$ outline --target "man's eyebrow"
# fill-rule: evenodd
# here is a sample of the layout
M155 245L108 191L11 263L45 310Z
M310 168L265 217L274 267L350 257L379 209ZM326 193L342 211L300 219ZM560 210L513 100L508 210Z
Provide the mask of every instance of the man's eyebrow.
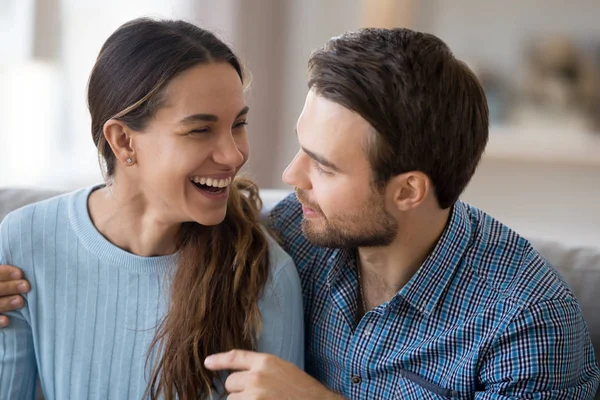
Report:
M302 146L300 146L303 152L304 152L311 158L316 161L320 164L329 168L336 172L340 172L341 170L338 166L333 163L323 156L317 153L315 153L307 149ZM295 130L296 136L298 136L297 129Z
M211 114L206 114L200 113L196 114L190 115L184 118L179 122L182 124L189 124L201 121L206 122L217 122L219 119L217 115ZM249 112L249 108L250 107L246 106L237 114L236 119Z
M331 169L336 172L340 172L341 171L339 167L329 160L323 156L317 153L315 153L301 146L302 150L311 158L316 161L320 164L326 167Z

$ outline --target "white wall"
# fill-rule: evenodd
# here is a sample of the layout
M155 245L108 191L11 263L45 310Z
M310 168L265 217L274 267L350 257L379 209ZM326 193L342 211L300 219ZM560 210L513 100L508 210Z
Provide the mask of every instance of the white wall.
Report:
M17 61L24 61L31 57L33 52L33 43L34 28L33 24L34 18L34 10L35 0L1 0L0 5L0 65Z
M436 34L444 40L458 57L476 60L483 60L485 64L498 70L502 76L509 77L519 73L519 59L529 39L533 39L550 34L564 34L588 44L597 44L600 37L600 0L494 0L490 1L470 0L423 0L421 4L421 17L418 28Z
M557 240L574 245L579 245L600 247L600 168L561 164L557 165L543 163L520 161L506 162L484 158L470 184L461 198L466 201L482 209L525 236Z

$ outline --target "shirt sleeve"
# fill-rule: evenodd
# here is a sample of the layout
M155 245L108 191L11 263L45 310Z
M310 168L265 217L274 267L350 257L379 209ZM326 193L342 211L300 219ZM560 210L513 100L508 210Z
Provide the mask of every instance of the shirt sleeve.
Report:
M600 374L587 328L577 301L572 298L546 300L526 308L515 318L501 335L484 361L480 373L481 391L476 394L476 400L525 398L532 399L593 399L600 379Z
M31 328L23 313L27 306L26 300L24 309L8 313L10 320L9 326L0 330L0 399L35 399L37 374L37 369ZM0 264L10 263L10 259L5 256L8 244L8 224L7 217L0 225Z
M294 264L290 258L286 256L286 260L282 266L275 269L276 273L272 278L272 283L267 286L265 293L259 303L262 319L262 328L257 345L257 351L275 355L294 364L300 368L304 369L304 331L302 297L299 277Z

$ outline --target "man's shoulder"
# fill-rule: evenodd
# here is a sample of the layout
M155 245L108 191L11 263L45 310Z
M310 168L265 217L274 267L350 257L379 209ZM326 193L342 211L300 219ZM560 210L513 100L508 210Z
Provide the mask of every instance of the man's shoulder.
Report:
M463 203L469 216L472 229L472 240L466 254L465 261L467 266L473 268L476 276L485 281L491 290L501 293L503 297L509 297L524 306L547 300L570 298L574 297L572 293L561 276L532 246L529 241L493 217L473 206Z

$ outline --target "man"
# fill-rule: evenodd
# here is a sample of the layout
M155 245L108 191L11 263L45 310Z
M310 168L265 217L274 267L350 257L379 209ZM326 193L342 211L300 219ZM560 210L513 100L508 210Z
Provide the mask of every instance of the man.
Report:
M302 280L307 334L306 373L273 356L236 350L207 358L206 365L213 370L233 370L226 383L231 399L325 399L329 398L374 399L473 398L592 399L600 378L588 332L576 299L557 273L534 251L528 242L481 211L458 200L475 171L488 138L488 110L483 90L472 72L452 55L446 44L434 36L403 29L368 29L334 38L309 57L309 92L296 131L301 149L284 174L284 180L296 188L296 193L283 200L270 214L271 225L295 261Z

